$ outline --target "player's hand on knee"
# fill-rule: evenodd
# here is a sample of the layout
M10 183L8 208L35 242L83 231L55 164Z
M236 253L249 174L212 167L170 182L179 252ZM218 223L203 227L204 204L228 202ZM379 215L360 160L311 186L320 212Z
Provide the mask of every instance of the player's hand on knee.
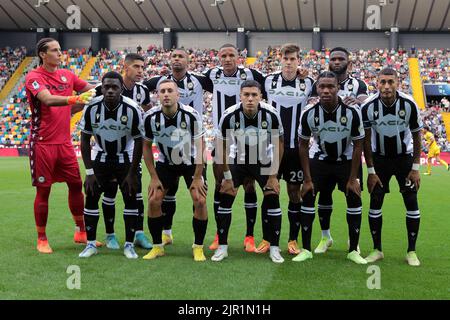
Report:
M417 192L419 190L420 186L420 176L419 171L415 170L411 170L408 175L405 184L408 188L409 184L408 186L409 183L416 188Z
M264 188L264 190L268 191L272 191L277 194L279 194L280 190L280 185L278 179L274 176L270 176Z
M349 179L346 186L346 195L348 195L350 191L351 192L355 193L357 196L361 197L361 189L360 184L358 179Z
M383 185L377 174L369 174L367 180L367 184L368 192L371 193L378 184L382 189L383 187Z
M157 192L163 192L163 186L161 182L158 178L152 178L148 189L148 197L149 199L153 197Z
M237 193L235 189L233 181L228 179L223 179L222 182L220 190L220 193L224 193L232 195L234 195Z
M301 198L305 198L306 195L310 192L311 192L313 197L315 196L315 192L314 187L312 180L305 180L303 183L301 191Z
M207 189L206 189L203 177L199 177L201 178L194 178L191 184L190 188L191 192L195 192L198 193L197 197L200 196L204 198L206 198L207 194Z

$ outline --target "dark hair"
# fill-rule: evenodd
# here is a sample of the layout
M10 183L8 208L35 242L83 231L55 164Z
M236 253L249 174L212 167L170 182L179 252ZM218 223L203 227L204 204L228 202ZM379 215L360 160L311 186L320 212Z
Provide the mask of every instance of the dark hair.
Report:
M159 91L159 87L163 84L168 83L172 83L176 85L174 86L178 88L178 86L176 82L174 80L170 79L165 79L161 81L160 81L158 85L158 89Z
M106 73L105 73L102 78L102 83L103 83L105 79L119 79L120 82L123 87L123 78L121 74L115 71L110 71Z
M56 39L52 38L43 38L39 40L36 45L36 53L39 58L39 65L43 65L43 61L39 54L41 52L46 52L48 48L48 43L55 41L57 41Z
M178 47L180 48L176 48L172 49L171 53L173 53L175 51L183 51L187 56L188 54L188 53L186 49L182 47Z
M292 53L296 53L298 58L299 58L299 54L300 50L299 46L295 45L297 44L290 43L286 43L288 44L284 44L281 49L281 54L284 55Z
M342 47L337 47L333 48L330 52L330 57L332 53L335 52L344 52L346 54L347 58L348 58L350 54L347 49L346 49Z
M321 78L334 78L338 83L338 78L336 74L334 72L328 71L323 71L322 74L321 72L317 78L316 82L318 83Z
M244 88L253 87L257 87L261 92L261 84L258 82L254 80L244 80L240 87L241 91Z
M428 126L423 126L423 129L427 130L425 131L430 131L431 133L430 127Z
M379 72L379 76L382 75L391 75L396 77L397 79L398 77L397 71L392 68L386 67L388 68L384 68Z
M129 63L134 61L137 60L144 62L144 57L136 53L128 53L125 57L125 62Z
M223 49L224 48L232 48L236 50L237 52L237 47L235 45L229 43L222 45L219 49L219 51Z

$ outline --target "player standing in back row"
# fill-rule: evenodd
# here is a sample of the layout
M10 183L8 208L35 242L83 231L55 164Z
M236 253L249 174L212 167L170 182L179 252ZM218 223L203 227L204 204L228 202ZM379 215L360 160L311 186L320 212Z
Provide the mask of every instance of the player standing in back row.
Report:
M283 158L281 162L278 177L279 179L283 178L286 182L289 199L288 214L290 228L288 242L288 253L297 255L300 252L297 243L300 226L300 206L301 208L300 188L303 181L303 173L299 157L298 146L298 138L297 131L299 124L301 114L311 93L314 81L310 78L299 79L297 76L297 70L300 64L299 47L294 44L285 44L281 49L281 59L282 71L276 72L265 77L265 83L264 90L267 98L267 102L279 112L284 131L284 147ZM263 253L268 251L270 244L268 241L267 228L268 222L263 220L263 241L259 247L254 251L258 253Z

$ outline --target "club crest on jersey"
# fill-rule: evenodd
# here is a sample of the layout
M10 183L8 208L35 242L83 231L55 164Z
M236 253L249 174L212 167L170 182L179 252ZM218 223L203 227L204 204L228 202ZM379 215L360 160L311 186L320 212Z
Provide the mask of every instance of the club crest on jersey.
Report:
M240 76L241 80L246 80L247 79L247 75L244 73L243 72Z
M351 90L355 87L351 84L348 85L348 90Z
M400 116L398 117L404 118L406 114L405 110L399 110L398 115Z
M67 78L63 75L60 77L63 82L67 82Z
M266 121L263 121L261 124L262 128L265 129L266 129L268 125Z
M126 115L122 115L124 116L121 116L120 120L122 121L120 122L127 122L128 118Z
M35 80L32 84L32 85L35 90L39 89L40 86L38 82L36 81Z
M187 88L191 90L194 88L194 84L191 82L190 81L187 85Z
M341 124L345 125L347 122L347 117L343 116L343 118L342 116L340 120Z
M140 100L142 96L139 92L136 96L137 100Z
M186 122L183 121L183 123L182 121L180 125L182 129L186 129L187 125Z
M302 91L306 89L306 85L303 83L301 83L300 86L300 88Z

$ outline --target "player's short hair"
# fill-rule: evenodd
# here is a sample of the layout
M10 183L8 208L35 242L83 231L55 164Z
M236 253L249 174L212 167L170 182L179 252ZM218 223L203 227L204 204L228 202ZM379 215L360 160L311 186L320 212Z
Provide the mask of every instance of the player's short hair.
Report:
M321 78L334 78L338 83L338 78L336 74L334 72L328 71L323 71L322 74L321 72L317 78L317 84Z
M57 41L56 39L52 38L43 38L39 40L36 45L36 53L39 59L39 64L42 65L43 63L43 61L39 54L42 52L46 52L48 48L48 43L55 41Z
M124 61L127 63L131 63L136 60L138 60L144 62L144 57L136 53L128 53L125 57Z
M429 126L423 126L423 129L427 131L431 131Z
M337 47L333 48L330 52L330 57L333 52L342 52L346 54L347 58L349 58L350 54L348 50L342 47Z
M102 78L102 83L103 83L105 79L118 79L120 82L122 86L123 84L123 78L121 74L115 71L110 71L106 73L105 73Z
M244 80L240 87L241 90L245 88L256 87L261 91L261 84L258 82L254 80Z
M161 81L160 83L159 81L158 88L159 91L159 87L163 84L167 83L171 83L175 85L176 88L178 88L178 86L176 82L174 80L170 79L165 79Z
M225 48L232 48L236 50L237 52L237 47L235 45L228 43L223 45L219 48L219 51Z
M396 76L394 77L397 78L398 78L398 75L396 70L392 68L387 67L389 68L384 68L379 72L379 76L384 75Z
M297 58L301 57L300 56L299 54L300 50L299 46L295 45L297 44L290 43L286 43L288 44L284 44L281 49L281 54L284 55L292 53L296 53L297 54Z

